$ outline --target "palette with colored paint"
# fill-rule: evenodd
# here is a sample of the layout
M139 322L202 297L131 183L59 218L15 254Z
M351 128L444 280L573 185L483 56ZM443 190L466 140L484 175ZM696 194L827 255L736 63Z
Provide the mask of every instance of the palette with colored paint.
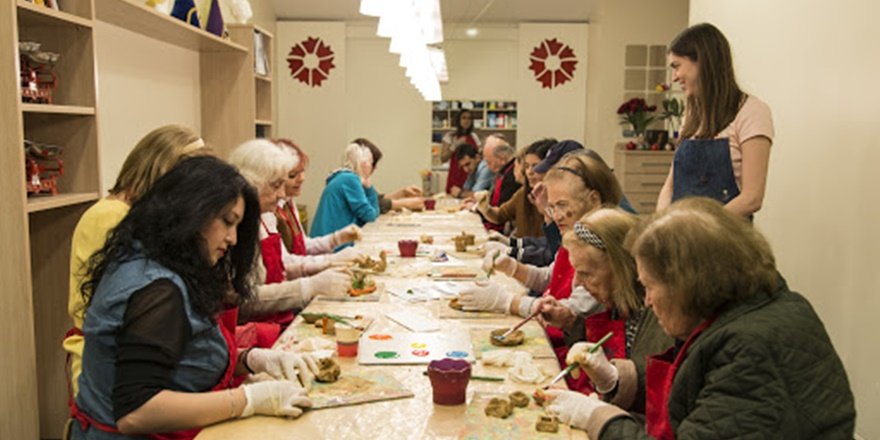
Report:
M464 359L471 363L475 362L474 353L470 339L465 335L442 335L435 333L375 333L362 336L359 345L358 361L360 365L419 364L426 364L433 360L445 358Z

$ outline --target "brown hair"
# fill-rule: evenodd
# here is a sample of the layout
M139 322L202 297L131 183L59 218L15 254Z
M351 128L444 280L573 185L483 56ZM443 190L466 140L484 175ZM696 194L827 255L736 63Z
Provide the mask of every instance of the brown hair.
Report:
M729 211L715 200L701 197L683 199L650 216L632 230L627 239L628 248L650 274L666 285L686 315L704 319L717 314L723 307L743 300L759 292L774 292L778 279L774 257L767 241L746 219Z
M291 140L287 138L279 138L277 139L272 139L273 142L284 147L292 149L297 155L299 159L299 163L304 167L308 166L309 158L307 154L295 143Z
M586 214L579 220L580 224L604 242L605 249L601 249L579 237L574 229L566 233L563 238L563 246L567 249L572 249L576 247L591 246L602 252L609 264L614 277L613 283L612 300L619 313L627 317L635 310L642 309L644 293L637 279L636 263L634 259L627 251L625 247L625 239L628 233L638 222L637 217L616 207L599 209Z
M603 205L616 206L620 204L623 194L619 183L609 167L601 160L586 154L570 154L564 156L544 177L544 181L552 181L560 179L564 174L573 174L580 178L585 187L597 191Z
M698 64L698 76L699 86L696 93L690 95L687 99L682 137L689 138L711 139L729 125L734 119L746 97L736 82L729 43L722 33L713 24L701 23L685 29L671 42L669 52L677 56L685 57Z
M204 143L196 133L188 127L177 125L167 125L153 130L141 139L128 155L124 162L113 187L109 192L114 195L124 194L131 203L140 198L153 184L156 180L167 172L185 157L207 154L211 152L204 147Z

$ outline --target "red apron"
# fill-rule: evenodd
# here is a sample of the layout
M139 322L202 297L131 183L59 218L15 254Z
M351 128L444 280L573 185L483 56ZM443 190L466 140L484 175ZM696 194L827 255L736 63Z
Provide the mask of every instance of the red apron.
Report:
M285 247L291 254L305 256L307 252L303 230L302 226L297 215L295 206L291 200L288 200L283 207L278 207L275 213L279 223L279 231L283 225L290 233L290 241L283 237L283 243Z
M217 384L210 390L215 392L233 387L233 376L235 372L238 352L236 347L235 334L235 329L238 313L238 308L234 307L219 313L216 317L217 323L223 337L226 342L229 359L227 367ZM75 400L71 399L69 403L71 417L79 422L83 431L92 426L101 431L117 434L121 434L116 427L104 424L95 420L76 406ZM177 440L192 439L196 437L202 428L192 428L192 429L168 433L150 434L145 437L158 440Z
M513 165L512 163L495 178L494 186L490 201L490 206L497 207L501 205L501 193L504 176L512 169ZM494 230L500 232L504 232L504 225L501 225L487 221L483 221L484 227L488 230Z
M710 319L703 322L693 331L679 351L676 357L675 352L675 347L671 347L659 355L648 356L645 375L646 403L646 429L648 434L659 440L674 440L674 436L668 414L668 401L676 371L682 362L691 343L707 328L711 325L714 319Z
M585 334L587 342L596 342L610 331L614 334L602 347L608 359L626 358L626 320L612 320L610 312L607 311L589 316L585 321ZM583 372L577 379L567 376L567 384L571 390L578 391L585 394L589 394L595 391L595 390L588 376Z
M571 265L568 256L568 251L564 247L560 246L555 257L551 278L548 287L544 293L544 296L551 296L558 300L568 298L571 294L571 287L575 271ZM560 367L565 368L565 359L569 348L565 344L563 330L549 325L545 327L545 331L550 341L559 362ZM567 375L566 380L572 379Z
M450 159L446 184L445 191L448 194L453 186L457 186L462 189L469 174L460 166L457 155L453 153ZM461 136L454 140L453 145L453 149L460 142L467 142L479 150L479 146L472 135L464 135L466 136Z
M238 348L242 349L251 347L270 348L280 336L283 329L293 321L294 316L291 310L272 314L238 327L236 331L238 342ZM266 269L266 275L265 284L279 283L285 280L285 271L282 259L282 246L281 237L278 232L271 232L261 219L262 225L268 236L261 240L261 257Z

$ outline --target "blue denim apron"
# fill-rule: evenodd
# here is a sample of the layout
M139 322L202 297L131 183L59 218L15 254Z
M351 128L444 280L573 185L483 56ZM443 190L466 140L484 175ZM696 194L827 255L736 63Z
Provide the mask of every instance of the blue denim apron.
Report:
M687 139L682 142L676 151L673 163L673 187L672 202L688 197L701 196L712 198L724 205L741 193L735 179L730 152L729 142L727 138L710 140L694 139Z

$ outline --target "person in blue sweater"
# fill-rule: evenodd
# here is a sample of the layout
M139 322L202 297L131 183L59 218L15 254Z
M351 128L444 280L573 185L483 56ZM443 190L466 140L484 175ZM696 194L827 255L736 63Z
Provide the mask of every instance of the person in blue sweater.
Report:
M383 153L369 140L358 138L346 148L342 167L332 172L327 179L325 188L320 199L310 232L310 236L322 236L353 225L361 226L376 219L380 213L379 195L371 183L371 176Z

